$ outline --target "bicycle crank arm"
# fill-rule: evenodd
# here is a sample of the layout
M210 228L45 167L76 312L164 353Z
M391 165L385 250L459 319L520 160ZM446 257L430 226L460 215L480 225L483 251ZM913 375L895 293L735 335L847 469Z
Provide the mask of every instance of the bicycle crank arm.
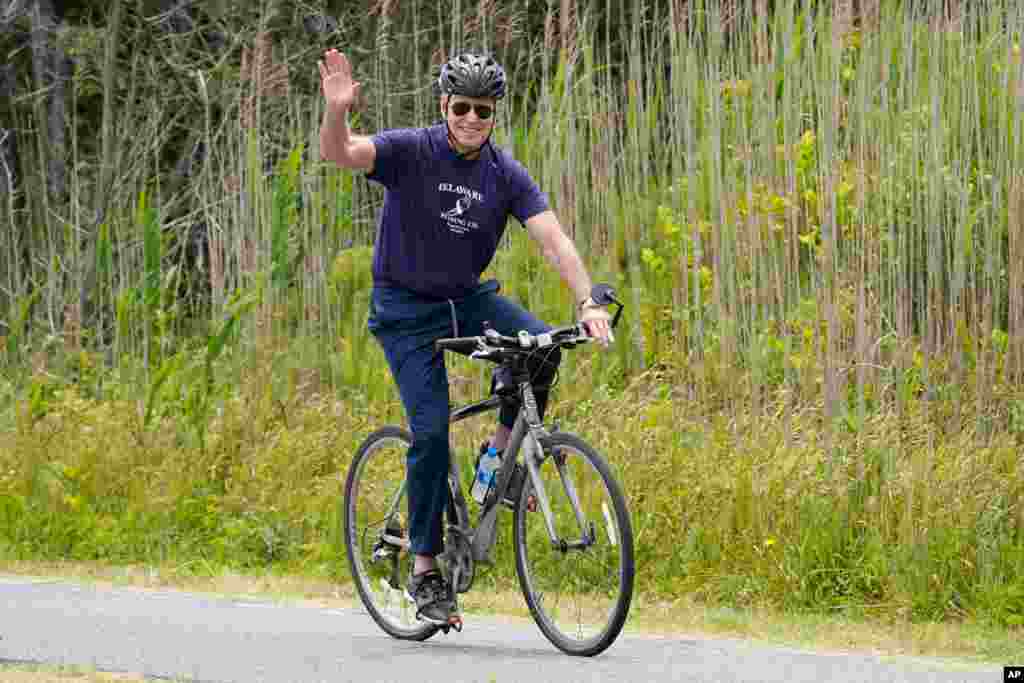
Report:
M489 555L496 539L497 527L497 514L500 506L495 503L485 510L472 536L471 544L473 561L487 565L493 565L493 560Z

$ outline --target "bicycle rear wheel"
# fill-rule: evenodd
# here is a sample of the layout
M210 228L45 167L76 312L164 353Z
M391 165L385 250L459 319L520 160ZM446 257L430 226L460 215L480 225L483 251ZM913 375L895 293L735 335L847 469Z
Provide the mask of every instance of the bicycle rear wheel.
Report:
M405 598L405 584L410 572L412 557L408 550L406 471L406 453L413 440L408 431L389 425L369 435L357 451L348 473L343 501L343 534L352 578L362 601L374 621L386 632L395 638L421 641L437 633L438 626L416 620L416 607Z
M520 585L534 620L547 638L559 649L571 655L592 656L603 651L614 642L624 626L632 596L634 580L633 533L623 494L604 459L591 447L574 435L555 432L547 442L538 464L544 494L550 504L557 541L552 542L542 510L531 511L530 495L537 495L528 477L515 510L514 529L514 548ZM574 496L578 501L579 516L571 500Z

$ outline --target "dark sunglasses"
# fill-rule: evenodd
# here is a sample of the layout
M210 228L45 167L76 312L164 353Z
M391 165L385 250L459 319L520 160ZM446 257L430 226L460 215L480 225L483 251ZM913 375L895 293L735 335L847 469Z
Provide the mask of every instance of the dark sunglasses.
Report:
M478 118L482 120L490 119L494 112L494 107L483 104L478 104L472 105L466 102L459 102L451 103L451 110L455 116L460 117L467 115L471 109L474 110Z

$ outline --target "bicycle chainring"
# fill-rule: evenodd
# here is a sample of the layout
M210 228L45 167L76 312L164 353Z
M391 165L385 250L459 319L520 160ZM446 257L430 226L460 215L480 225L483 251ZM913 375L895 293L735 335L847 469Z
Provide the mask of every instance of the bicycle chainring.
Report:
M475 575L475 564L472 554L472 547L468 538L462 530L454 526L448 526L444 553L439 558L445 562L447 571L446 573L452 583L453 590L457 593L466 593L472 585Z

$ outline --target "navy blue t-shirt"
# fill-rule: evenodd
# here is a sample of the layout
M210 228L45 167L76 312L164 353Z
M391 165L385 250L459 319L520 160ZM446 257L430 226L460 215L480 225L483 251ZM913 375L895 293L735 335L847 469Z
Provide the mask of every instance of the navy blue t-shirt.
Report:
M493 258L509 217L513 216L522 223L549 208L547 199L522 165L505 152L487 145L476 160L461 160L448 144L446 127L443 123L428 128L387 130L371 137L376 149L375 165L367 177L383 185L386 191L374 250L373 277L376 285L401 287L428 297L458 298L475 290L481 275Z

